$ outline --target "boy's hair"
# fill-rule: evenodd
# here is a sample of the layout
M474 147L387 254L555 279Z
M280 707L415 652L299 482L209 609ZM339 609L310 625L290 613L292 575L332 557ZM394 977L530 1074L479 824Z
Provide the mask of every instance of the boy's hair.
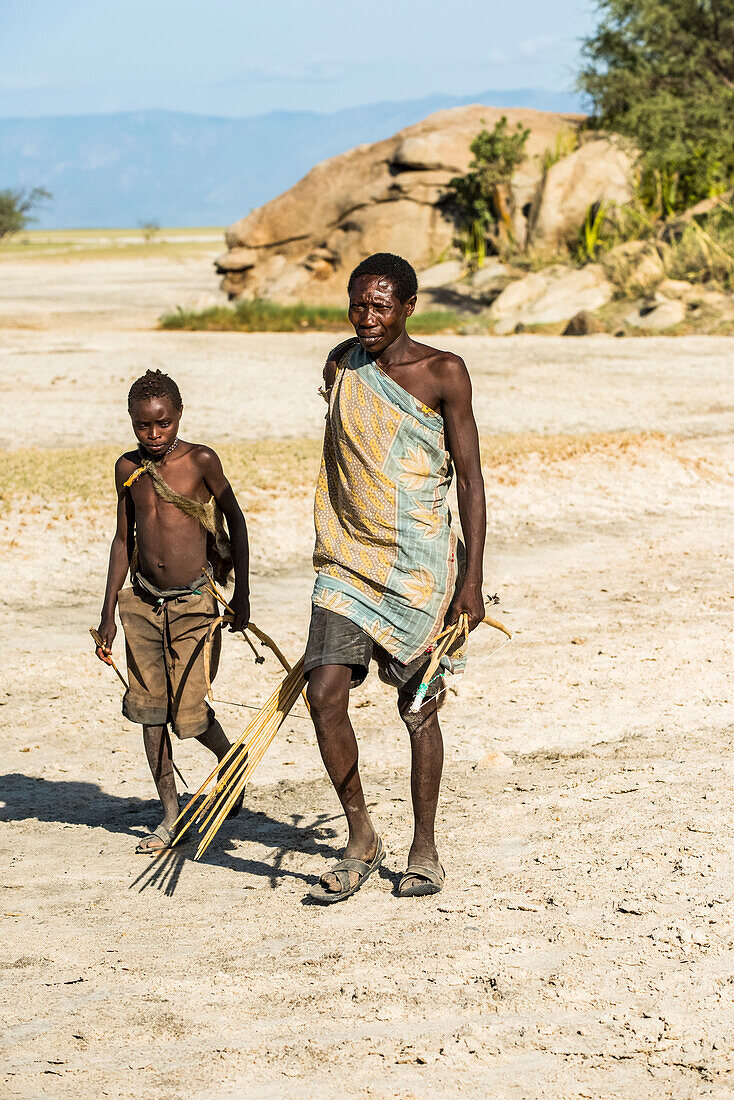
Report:
M347 291L351 293L354 282L363 275L388 277L392 280L396 296L400 302L404 303L417 294L418 286L416 272L409 262L400 256L389 253L377 253L367 258L355 267L350 276Z
M179 389L175 381L167 374L158 369L156 370L148 370L132 384L128 396L128 411L132 413L132 407L136 402L148 400L152 398L169 398L174 408L179 410L184 407Z

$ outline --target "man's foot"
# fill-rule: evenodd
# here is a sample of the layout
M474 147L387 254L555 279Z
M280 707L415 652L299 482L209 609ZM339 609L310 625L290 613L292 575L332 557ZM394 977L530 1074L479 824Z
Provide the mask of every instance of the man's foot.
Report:
M355 859L370 865L379 851L382 842L377 834L373 833L369 843L365 845L360 842L350 840L342 855L342 860ZM326 889L339 894L342 890L341 880L334 871L328 871L321 875L319 881ZM354 885L359 876L357 871L351 871L349 875L349 886Z
M385 857L385 850L381 838L376 837L371 859L362 859L347 855L334 866L332 870L324 873L318 883L308 892L311 898L323 904L328 904L346 899L360 889L368 877L378 869Z
M397 892L399 897L411 897L426 896L441 892L445 881L445 871L438 858L438 854L434 846L433 850L425 853L412 847L409 854L407 868L400 881Z
M157 828L139 842L135 849L136 854L154 855L171 848L174 838L173 832L162 822Z

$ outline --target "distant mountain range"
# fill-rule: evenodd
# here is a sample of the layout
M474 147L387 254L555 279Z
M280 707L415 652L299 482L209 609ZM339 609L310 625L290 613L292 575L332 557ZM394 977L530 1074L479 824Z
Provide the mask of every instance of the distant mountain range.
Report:
M315 163L362 143L380 140L438 110L478 102L489 105L572 112L581 110L577 96L540 89L485 91L466 98L438 94L418 100L345 109L331 113L279 112L244 118L210 117L158 110L99 115L0 120L0 188L43 186L54 196L39 213L39 228L133 227L148 220L166 226L227 225L296 183Z

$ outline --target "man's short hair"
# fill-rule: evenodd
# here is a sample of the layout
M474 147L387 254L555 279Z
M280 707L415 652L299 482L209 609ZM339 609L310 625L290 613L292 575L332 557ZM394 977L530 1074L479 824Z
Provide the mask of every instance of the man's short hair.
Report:
M416 272L409 262L400 256L389 253L377 253L367 258L355 267L350 276L347 290L350 294L355 281L362 276L378 276L390 278L393 283L396 296L400 302L404 303L417 294L418 286Z
M158 370L148 370L131 385L128 396L128 411L132 413L132 407L136 402L149 400L153 398L169 398L176 411L182 409L183 403L179 389L175 381L168 374Z

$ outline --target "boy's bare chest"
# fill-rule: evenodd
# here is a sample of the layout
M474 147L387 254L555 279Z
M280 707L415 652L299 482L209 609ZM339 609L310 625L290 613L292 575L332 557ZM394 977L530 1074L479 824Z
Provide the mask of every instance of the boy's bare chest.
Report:
M183 520L189 520L172 501L166 500L156 488L150 475L146 474L138 479L131 488L136 512L139 516L144 513L151 515L165 516L173 519L176 514ZM210 496L206 486L197 470L184 467L180 464L170 468L162 467L159 474L172 495L185 497L193 501L206 502Z

